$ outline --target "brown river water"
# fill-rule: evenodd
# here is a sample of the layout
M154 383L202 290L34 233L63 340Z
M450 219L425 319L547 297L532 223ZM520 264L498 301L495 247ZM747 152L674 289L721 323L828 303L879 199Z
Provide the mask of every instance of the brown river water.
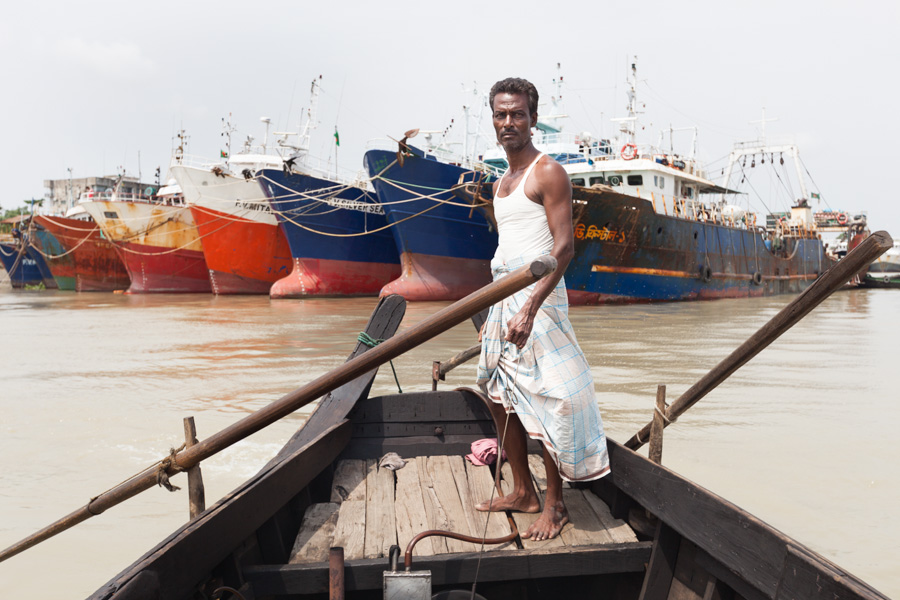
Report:
M6 547L85 504L90 499L156 461L183 442L182 418L194 415L201 439L344 362L376 303L375 299L271 300L267 297L147 296L60 292L14 292L5 284L0 293L0 547ZM838 292L666 430L663 463L749 511L869 582L888 596L900 598L900 448L897 431L900 411L894 378L900 371L895 351L900 334L900 293L886 289ZM651 418L657 384L666 384L671 402L780 310L791 297L572 309L570 317L594 372L597 394L608 435L623 442ZM28 598L85 598L188 519L187 493L154 488L0 565L0 596ZM309 407L202 463L208 506L259 469L307 417ZM395 361L403 390L430 389L430 362L445 359L475 343L475 329L467 322ZM416 323L446 304L410 304L403 327ZM475 367L470 363L453 372L443 386L472 385ZM397 390L389 367L377 375L373 394ZM183 486L183 474L172 481Z

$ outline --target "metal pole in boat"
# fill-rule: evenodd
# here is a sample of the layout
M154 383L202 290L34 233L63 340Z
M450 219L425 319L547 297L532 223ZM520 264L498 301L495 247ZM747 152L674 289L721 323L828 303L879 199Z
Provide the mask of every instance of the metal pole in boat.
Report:
M110 490L94 498L86 505L38 532L0 552L1 562L152 487L164 478L187 470L213 455L343 385L412 349L555 271L558 265L556 259L551 256L543 256L490 284L434 314L420 323L389 339L331 371L204 440L164 459L158 463Z
M834 292L842 287L894 244L891 236L884 230L871 235L841 260L822 274L805 290L746 341L677 399L665 410L664 426L668 426L687 410L794 325ZM647 424L624 444L628 449L636 450L647 442L652 424Z

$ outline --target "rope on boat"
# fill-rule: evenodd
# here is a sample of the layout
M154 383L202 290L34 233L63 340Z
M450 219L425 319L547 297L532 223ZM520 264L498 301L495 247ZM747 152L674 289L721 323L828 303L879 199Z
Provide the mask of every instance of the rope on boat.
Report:
M387 206L427 200L434 202L434 204L416 213L378 228L357 233L341 234L330 233L312 228L299 222L291 217L302 216L320 216L346 208L341 206L335 206L328 201L337 198L340 193L355 186L342 184L316 190L317 194L296 191L263 175L262 179L284 190L289 193L275 195L268 200L273 212L278 215L281 219L309 232L328 237L346 238L374 234L393 227L408 220L418 217L442 205L447 205L468 208L486 206L490 203L463 203L438 197L439 195L447 193L449 189L416 185L412 187L433 191L429 194L424 194L404 186L393 180L383 177L383 173L393 166L397 161L395 160L377 174L369 179L370 183L378 180L383 181L409 196L408 198L389 202L370 203L374 206ZM297 198L311 202L310 206L301 212L295 211L282 211L277 209L276 205ZM315 208L320 208L323 203L331 209L324 212L312 213ZM371 204L358 200L349 200L363 204ZM475 174L475 170L464 172L463 176L469 173Z
M374 338L364 331L359 333L357 340L370 348L373 348L377 345L385 341L385 339ZM391 359L391 361L389 361L399 393L403 394L399 381L396 370Z
M44 257L51 260L62 258L74 252L90 238L90 234L99 229L99 225L92 230L90 230L86 236L82 239L73 247L71 249L60 254L49 254L44 252L32 242L29 242L32 248L33 248ZM48 231L48 233L53 234Z
M654 407L656 412L660 415L667 425L677 422L677 417L669 418L666 413L668 412L668 404L666 404L666 411L663 411L657 406Z
M178 449L170 448L170 454L159 463L156 474L157 485L161 487L165 487L168 491L173 492L180 490L181 488L170 483L169 479L168 470L173 467L177 472L183 471L176 462L177 453L185 448L187 444L182 444Z

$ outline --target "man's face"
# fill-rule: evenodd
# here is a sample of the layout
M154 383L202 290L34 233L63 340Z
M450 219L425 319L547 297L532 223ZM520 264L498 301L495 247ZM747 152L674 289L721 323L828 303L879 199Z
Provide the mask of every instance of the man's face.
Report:
M527 96L523 94L500 93L494 97L493 108L493 123L497 136L497 140L507 153L520 151L531 141L531 127L536 125L537 115L531 115L529 110Z

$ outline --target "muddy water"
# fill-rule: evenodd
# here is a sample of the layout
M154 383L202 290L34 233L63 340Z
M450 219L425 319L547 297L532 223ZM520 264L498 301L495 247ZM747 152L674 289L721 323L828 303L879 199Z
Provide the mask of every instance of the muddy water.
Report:
M343 362L375 303L373 299L293 301L271 301L266 297L146 296L53 292L13 292L5 287L0 294L0 546L5 547L84 504L89 499L149 465L182 442L182 417L194 415L201 439ZM896 340L900 334L900 292L875 290L838 293L665 431L664 464L743 507L860 576L891 597L900 597L898 561L900 475L897 427L900 411L894 386ZM594 372L598 397L609 436L623 441L650 418L657 384L665 384L673 400L784 306L789 297L644 306L573 308L572 320ZM0 565L0 590L9 597L70 598L88 595L187 520L187 494L154 489ZM306 417L301 412L202 463L209 504L262 466ZM395 362L403 390L430 389L430 364L474 343L475 330L466 323ZM444 305L426 303L409 306L404 327L419 321ZM451 375L447 386L471 384L475 366L466 364ZM389 368L377 375L374 394L397 389Z

